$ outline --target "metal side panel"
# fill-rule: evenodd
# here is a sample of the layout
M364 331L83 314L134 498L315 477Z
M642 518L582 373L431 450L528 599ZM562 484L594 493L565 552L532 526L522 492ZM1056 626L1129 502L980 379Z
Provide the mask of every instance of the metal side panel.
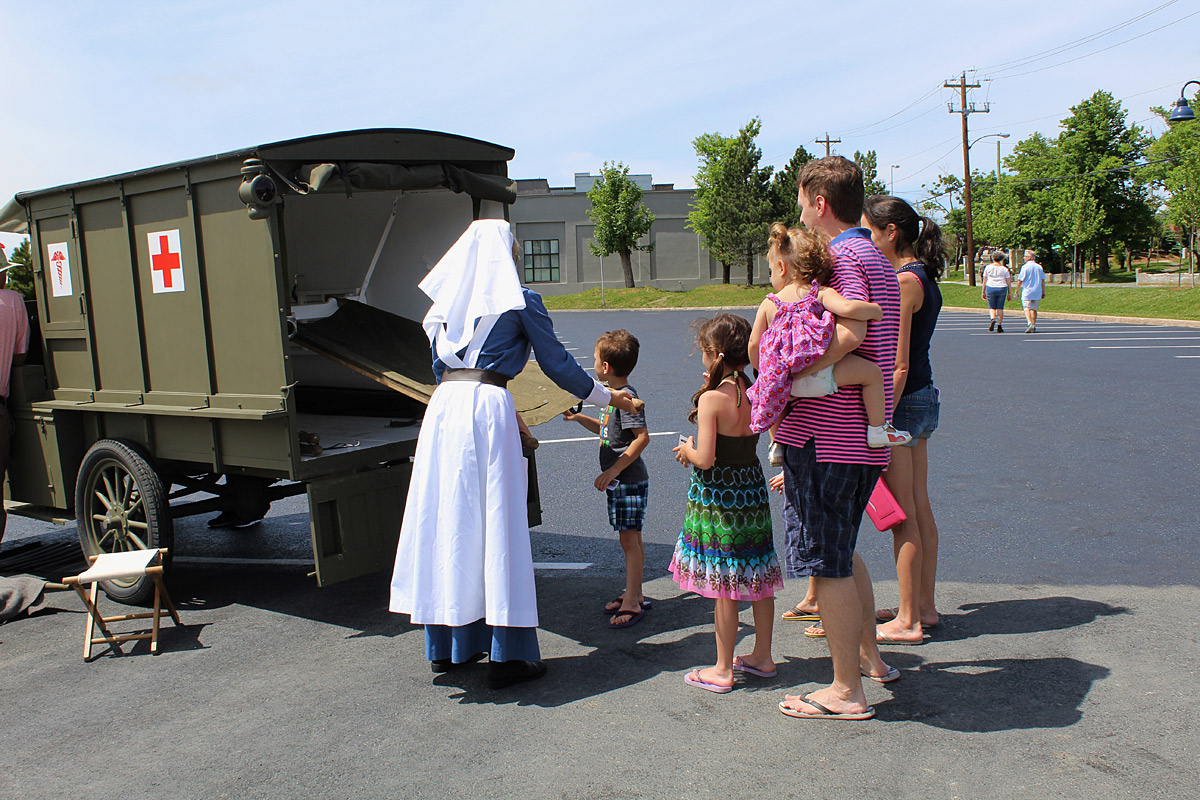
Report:
M402 463L372 471L338 476L310 482L307 486L314 555L318 584L323 586L393 566L412 464Z

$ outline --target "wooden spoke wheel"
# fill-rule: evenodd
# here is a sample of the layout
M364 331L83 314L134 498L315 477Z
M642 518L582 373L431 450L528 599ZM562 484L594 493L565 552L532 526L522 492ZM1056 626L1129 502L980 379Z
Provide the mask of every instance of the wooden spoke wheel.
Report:
M80 467L76 489L76 511L79 541L84 555L91 556L107 553L173 546L173 531L166 491L161 479L145 454L134 444L118 440L107 439L96 442L87 452ZM102 581L101 586L114 601L131 604L143 604L153 593L153 581L145 577L133 579Z

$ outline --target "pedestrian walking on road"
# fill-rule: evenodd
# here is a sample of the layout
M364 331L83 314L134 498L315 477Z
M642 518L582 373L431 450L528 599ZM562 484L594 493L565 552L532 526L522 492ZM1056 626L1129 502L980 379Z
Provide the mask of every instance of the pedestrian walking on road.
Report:
M1027 327L1024 333L1036 333L1036 326L1037 314L1041 301L1045 296L1045 273L1041 265L1036 262L1034 251L1026 249L1024 253L1024 264L1018 276L1018 286L1021 292L1022 304L1027 321Z
M1004 263L1004 257L1002 251L996 251L992 256L992 263L983 270L983 287L982 296L988 305L990 320L988 330L1004 333L1002 325L1005 304L1011 297L1012 274Z
M695 394L689 420L697 424L697 432L673 449L678 462L692 466L685 522L668 569L681 588L715 600L717 660L715 666L691 670L684 678L689 685L717 693L731 692L736 672L769 679L777 674L771 648L774 617L774 593L783 586L782 574L774 546L769 496L757 452L758 434L750 431L751 403L745 392L750 383L743 371L748 363L749 323L739 315L724 313L696 325L696 341L704 366L705 385ZM739 601L751 601L755 628L755 646L750 654L735 656Z

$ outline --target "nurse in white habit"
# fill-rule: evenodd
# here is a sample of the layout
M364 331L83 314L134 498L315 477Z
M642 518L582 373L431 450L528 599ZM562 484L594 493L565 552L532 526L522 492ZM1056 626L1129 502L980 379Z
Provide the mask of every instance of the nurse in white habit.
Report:
M410 614L412 623L426 626L426 654L435 673L489 656L488 683L494 690L543 676L546 670L537 641L538 618L527 512L527 466L522 454L514 401L505 384L523 369L532 351L544 373L564 390L599 407L611 405L634 411L634 398L622 391L608 389L588 375L557 339L541 296L520 284L514 259L513 236L508 221L488 219L474 222L419 285L434 303L422 322L432 345L434 372L439 384L431 399L419 435L391 585L390 612Z

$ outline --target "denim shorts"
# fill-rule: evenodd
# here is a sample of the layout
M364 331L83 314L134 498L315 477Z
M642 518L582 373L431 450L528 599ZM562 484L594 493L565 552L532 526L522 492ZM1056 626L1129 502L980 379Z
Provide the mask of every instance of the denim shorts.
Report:
M908 431L914 437L904 447L915 447L918 439L928 439L938 426L940 407L940 393L932 383L914 392L902 396L893 413L892 423L895 428Z
M1006 287L987 287L985 293L989 309L1003 309L1007 298L1008 290Z

